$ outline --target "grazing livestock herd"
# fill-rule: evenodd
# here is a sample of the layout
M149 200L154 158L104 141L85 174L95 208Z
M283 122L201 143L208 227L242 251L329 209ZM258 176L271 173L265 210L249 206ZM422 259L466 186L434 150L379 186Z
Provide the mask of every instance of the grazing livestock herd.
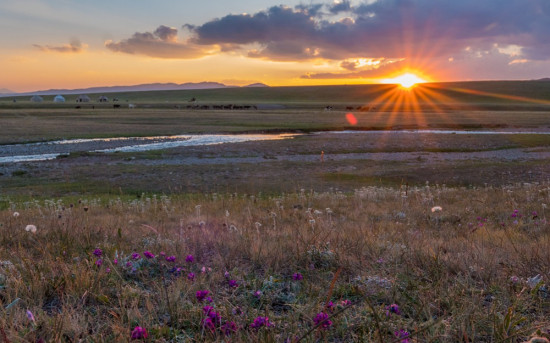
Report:
M195 97L193 97L187 101L188 105L183 105L177 104L172 107L176 109L201 110L252 110L275 109L286 108L282 105L268 105L270 104L253 105L243 104L245 105L233 104L200 104ZM376 110L376 107L371 105L348 105L339 108L332 105L324 105L324 111L331 111L335 110L340 111L344 110L349 111L368 112ZM122 105L118 104L119 98L114 98L110 99L103 95L97 98L95 102L104 103L113 102L113 108L115 109L122 108ZM79 95L76 99L77 105L74 109L81 109L82 107L79 103L87 103L92 101L88 95ZM30 101L35 102L44 101L40 96L34 95ZM59 95L54 98L54 102L64 102L65 99L60 95ZM134 103L129 103L127 108L132 109L138 108ZM151 107L151 105L141 105L144 107ZM90 108L95 109L94 104ZM12 101L16 102L16 98ZM129 100L124 100L128 103Z

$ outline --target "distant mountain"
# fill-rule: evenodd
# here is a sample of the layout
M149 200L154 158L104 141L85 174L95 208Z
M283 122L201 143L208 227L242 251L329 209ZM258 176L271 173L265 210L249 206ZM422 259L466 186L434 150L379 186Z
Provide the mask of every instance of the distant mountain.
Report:
M31 95L53 95L62 94L66 95L71 94L115 93L124 92L147 91L179 90L204 89L230 88L235 86L228 86L224 84L216 82L200 82L198 83L185 83L181 84L171 83L156 83L127 86L92 87L91 88L73 89L53 89L37 91L33 92L17 93L18 96ZM7 89L8 93L14 93L8 90ZM1 89L0 93L4 93Z
M543 81L547 82L550 81L550 78L543 78L535 80L536 81Z
M250 84L242 87L256 88L267 87L269 87L269 86L263 83L252 83L254 84Z
M13 94L14 92L8 89L4 88L0 88L0 94L7 94L5 95Z

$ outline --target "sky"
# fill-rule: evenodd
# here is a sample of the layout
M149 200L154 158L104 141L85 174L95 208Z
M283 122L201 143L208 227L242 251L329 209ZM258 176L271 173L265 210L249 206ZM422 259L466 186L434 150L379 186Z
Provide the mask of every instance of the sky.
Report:
M239 86L259 82L274 86L379 83L406 73L412 73L427 81L520 80L550 77L550 0L350 0L328 1L302 0L155 0L0 0L0 89L23 92L56 88L84 88L88 87L172 82L177 83L210 81Z

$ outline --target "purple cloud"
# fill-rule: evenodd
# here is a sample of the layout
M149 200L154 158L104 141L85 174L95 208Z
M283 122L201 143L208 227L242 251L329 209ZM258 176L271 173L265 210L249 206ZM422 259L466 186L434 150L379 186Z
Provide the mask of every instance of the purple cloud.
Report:
M161 25L153 33L149 32L141 33L137 32L130 38L118 42L108 41L104 45L110 50L116 52L121 52L131 54L140 54L160 58L168 58L187 59L198 58L209 54L203 46L198 46L190 42L178 42L177 33L177 29Z
M329 7L329 11L334 14L336 14L342 12L346 12L351 11L352 7L350 1L348 0L343 0L342 2L336 3Z
M547 58L546 52L549 48L550 17L547 0L510 0L505 2L498 0L469 0L435 3L431 0L380 0L370 4L364 3L354 7L347 1L325 6L332 13L347 12L350 18L334 21L322 14L318 5L311 14L306 6L290 7L276 6L252 15L229 15L191 28L196 36L193 40L199 44L212 44L229 43L245 45L256 44L260 46L251 56L276 59L313 58L342 59L348 57L371 56L402 57L406 54L420 54L443 55L456 53L469 46L487 48L494 44L506 45L512 44L524 46L528 58ZM296 48L301 45L305 49L315 49L318 54L299 53Z
M70 53L79 53L83 51L84 47L82 43L77 39L73 39L69 44L65 44L60 46L42 45L34 44L33 46L38 49L45 52L49 52Z
M194 58L203 56L209 51L229 51L253 58L282 61L327 60L340 62L341 74L346 76L372 74L374 69L355 64L351 60L361 58L385 58L389 60L422 60L424 64L433 61L441 65L449 59L472 59L497 58L504 61L550 61L550 0L471 0L449 1L417 0L380 0L373 2L352 2L348 0L343 0L337 3L302 5L294 7L276 6L251 14L231 14L211 20L200 25L182 25L189 31L190 37L186 42L177 42L177 29L162 25L153 32L135 33L132 37L116 42L109 42L105 45L113 51L167 58ZM508 54L505 49L518 46L519 55ZM310 74L306 77L328 77L328 74Z

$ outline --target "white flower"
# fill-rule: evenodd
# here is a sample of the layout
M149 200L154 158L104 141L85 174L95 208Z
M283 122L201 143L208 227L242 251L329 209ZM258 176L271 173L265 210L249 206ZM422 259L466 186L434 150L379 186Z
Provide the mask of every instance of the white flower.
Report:
M542 280L542 276L539 274L538 274L535 276L527 279L527 284L532 288L536 287Z
M261 223L257 222L256 221L255 225L258 230L262 225Z
M442 207L440 206L435 206L431 208L431 211L432 213L442 211Z
M225 216L228 217L230 216L230 214L228 210L225 211Z
M38 228L34 225L30 224L26 226L25 229L27 232L36 233L37 229Z
M14 212L13 215L13 217L17 218L17 216L18 218L20 214L19 213L19 212Z

